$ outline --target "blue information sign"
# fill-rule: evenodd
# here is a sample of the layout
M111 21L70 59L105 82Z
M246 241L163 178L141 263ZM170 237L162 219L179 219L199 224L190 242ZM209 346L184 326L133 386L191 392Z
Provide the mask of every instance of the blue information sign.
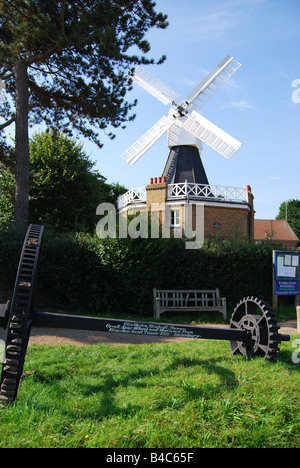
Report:
M274 277L276 284L276 295L299 295L300 269L300 251L275 251L275 265Z
M276 294L279 295L298 295L299 293L299 281L293 281L277 280L276 283Z

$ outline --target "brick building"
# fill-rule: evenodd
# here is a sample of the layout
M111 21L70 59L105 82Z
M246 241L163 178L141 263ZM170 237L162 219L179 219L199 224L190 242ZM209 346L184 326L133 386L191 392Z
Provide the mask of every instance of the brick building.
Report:
M171 229L180 237L188 220L191 224L194 232L197 228L197 208L201 208L204 218L204 239L218 239L223 240L236 239L250 242L254 237L254 217L253 196L250 185L243 188L211 185L208 181L198 150L195 146L185 146L172 147L162 176L157 178L151 178L148 187L133 188L118 198L118 213L133 213L145 211L152 212L158 211L161 219L167 214Z

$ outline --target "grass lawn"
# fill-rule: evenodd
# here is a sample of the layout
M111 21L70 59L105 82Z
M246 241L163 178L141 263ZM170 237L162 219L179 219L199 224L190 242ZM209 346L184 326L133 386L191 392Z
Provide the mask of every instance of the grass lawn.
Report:
M296 356L300 357L300 342L297 348L293 347L298 336L293 336L291 342L282 344L277 363L271 363L258 358L249 361L241 356L231 357L228 342L193 340L178 344L173 343L111 346L101 344L83 347L63 346L43 346L33 345L28 348L23 378L15 404L0 410L0 447L95 447L118 448L275 447L300 447L300 365L292 362L292 353L299 350Z

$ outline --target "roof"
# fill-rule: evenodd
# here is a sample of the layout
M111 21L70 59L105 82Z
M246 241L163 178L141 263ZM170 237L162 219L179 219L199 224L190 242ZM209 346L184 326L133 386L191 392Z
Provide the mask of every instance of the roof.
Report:
M266 220L254 219L254 240L264 240L268 239L280 243L280 241L291 241L298 242L299 240L295 233L286 220Z

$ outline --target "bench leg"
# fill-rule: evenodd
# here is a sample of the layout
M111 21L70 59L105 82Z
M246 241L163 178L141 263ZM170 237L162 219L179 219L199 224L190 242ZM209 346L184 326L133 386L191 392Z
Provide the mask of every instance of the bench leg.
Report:
M160 302L159 298L156 298L155 301L155 306L154 317L159 320L160 318Z
M222 299L223 305L222 303L223 307L223 315L224 321L226 320L227 316L227 309L226 298L224 298Z

